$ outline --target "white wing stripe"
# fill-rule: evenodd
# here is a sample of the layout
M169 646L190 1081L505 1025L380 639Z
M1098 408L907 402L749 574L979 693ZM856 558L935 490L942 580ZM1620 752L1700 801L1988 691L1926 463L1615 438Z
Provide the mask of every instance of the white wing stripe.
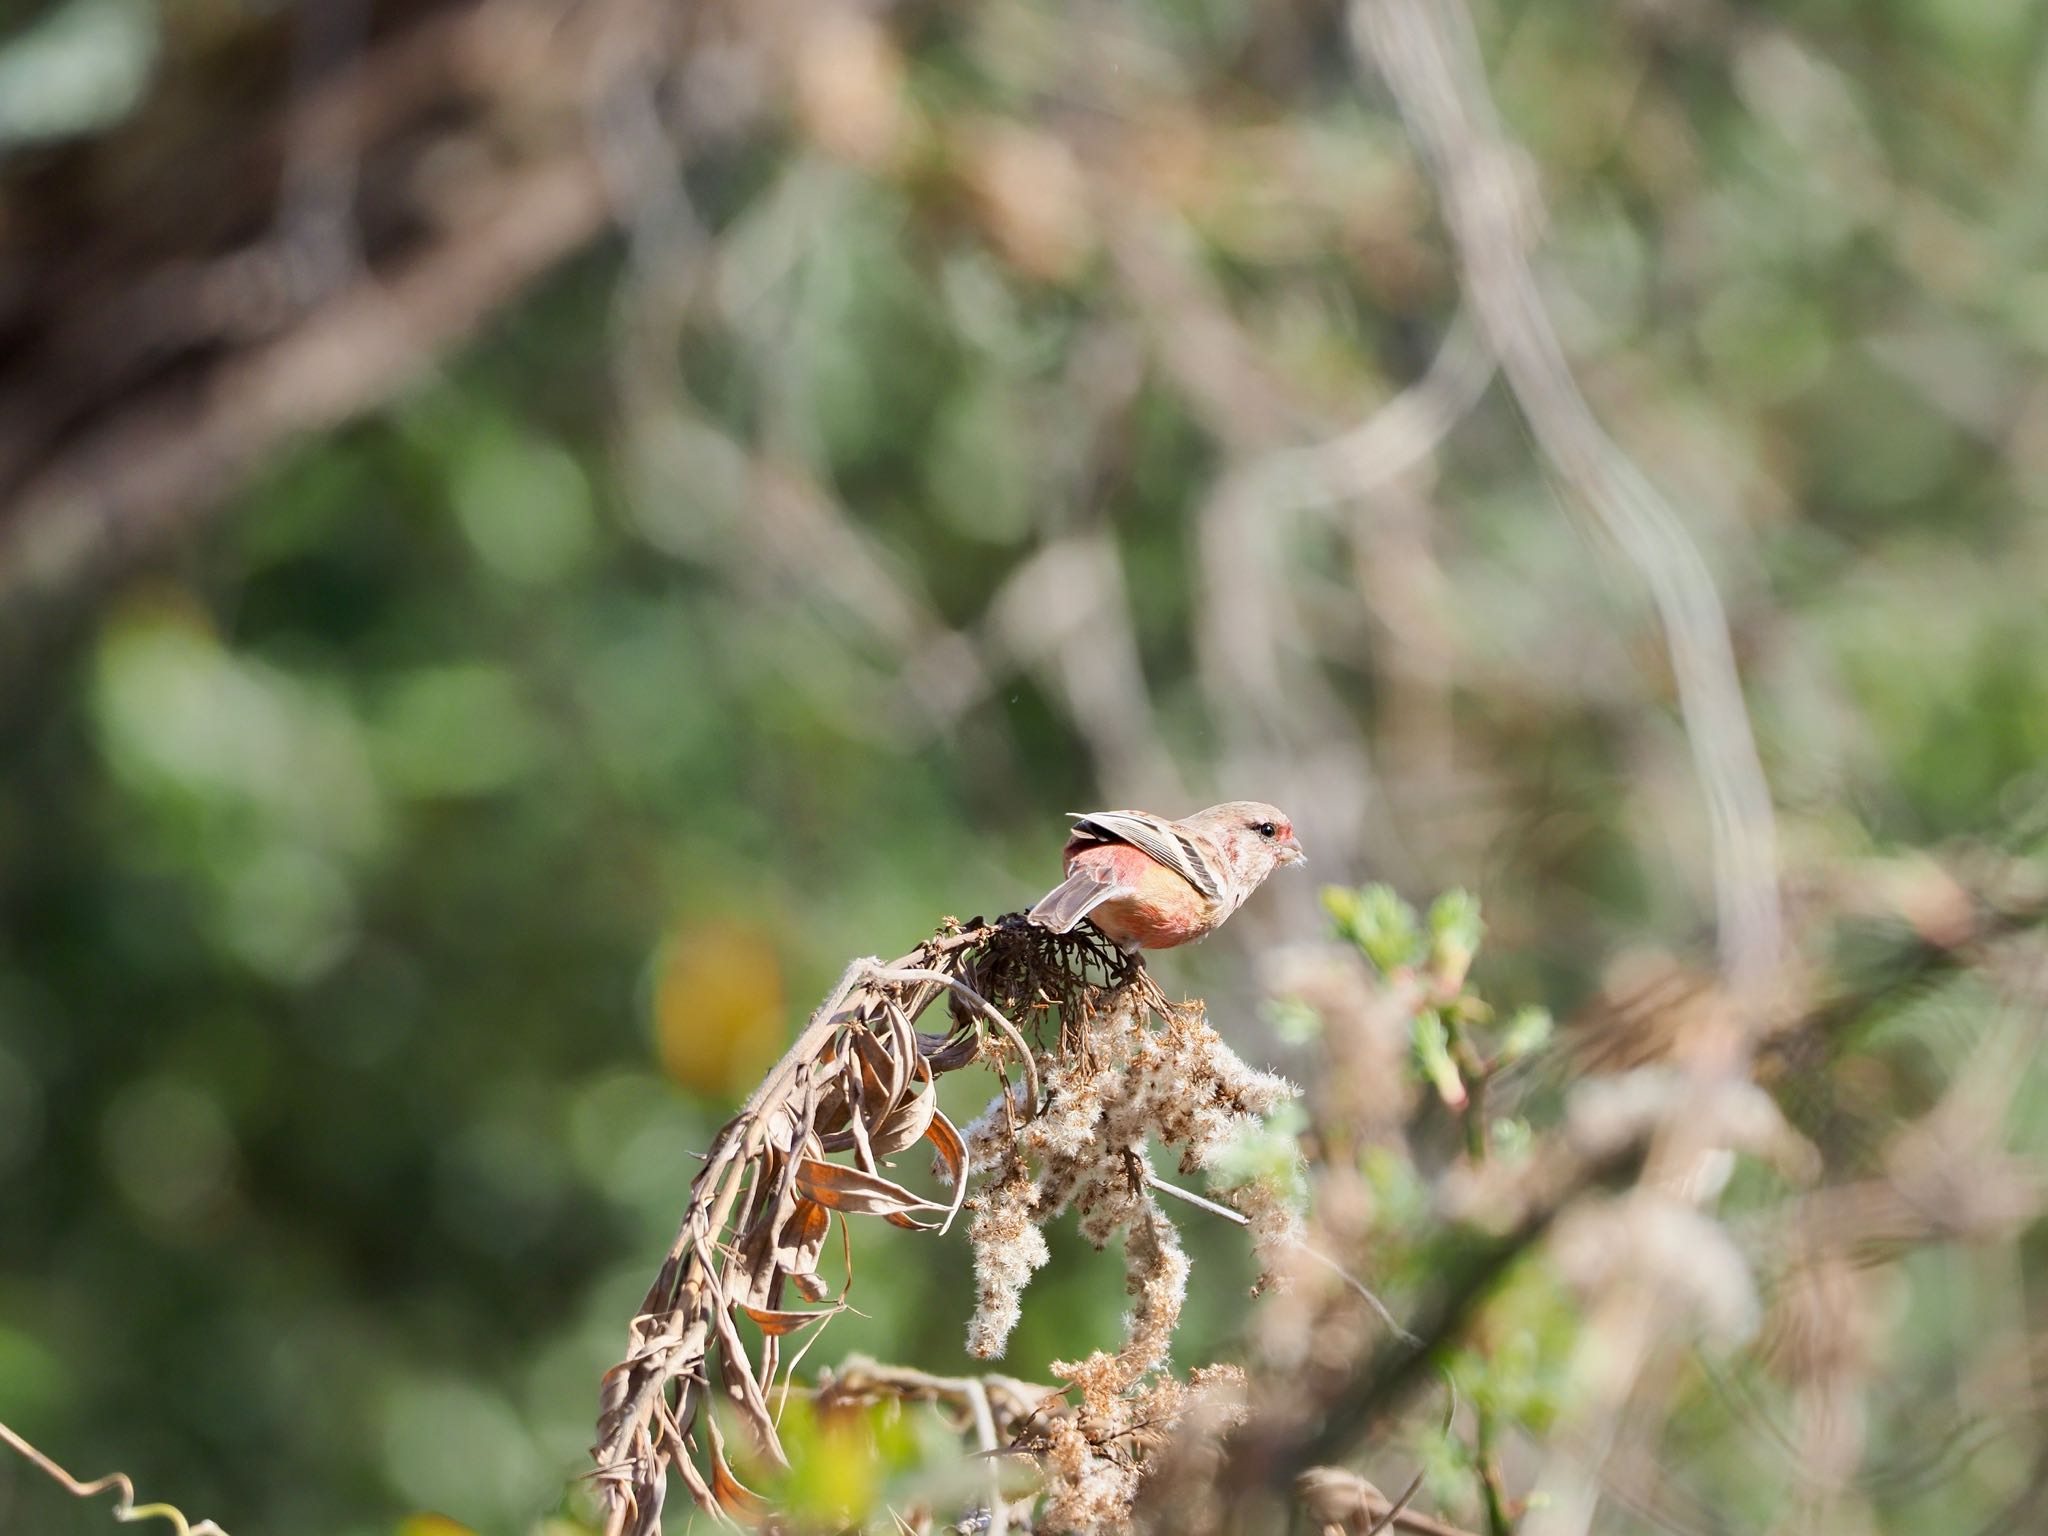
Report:
M1112 811L1089 813L1077 817L1077 827L1090 829L1112 840L1130 843L1188 881L1195 889L1212 902L1222 900L1220 885L1198 846L1180 830L1156 818L1129 812Z

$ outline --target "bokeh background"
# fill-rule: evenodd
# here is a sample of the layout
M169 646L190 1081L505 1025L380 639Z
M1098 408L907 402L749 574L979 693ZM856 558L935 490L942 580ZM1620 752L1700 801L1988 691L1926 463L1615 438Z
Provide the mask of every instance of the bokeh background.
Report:
M1013 909L1051 883L1067 810L1266 797L1294 813L1318 878L1480 894L1488 994L1573 1015L1619 976L1714 971L1712 828L1644 571L1586 515L1496 372L1425 161L1342 7L1313 0L648 3L644 0L12 0L0 15L0 1416L84 1476L112 1468L238 1533L519 1532L573 1512L596 1396L709 1136L850 956L902 953L942 917ZM1791 971L1826 980L1872 946L1951 941L1980 875L2039 853L2048 740L2048 11L2016 0L1497 0L1473 11L1467 43L1513 151L1502 238L1519 243L1591 411L1674 511L1721 597L1775 811ZM1694 1435L1709 1531L2039 1529L2044 1258L2029 1193L2048 1127L2031 1011L1971 975L1804 1053L1777 1091L1837 1174L1865 1173L1994 1037L2021 1063L1984 1135L2013 1191L1994 1222L1873 1258L1846 1294L1868 1323L1846 1495L1823 1525L1781 1525L1801 1477L1763 1432ZM852 1304L822 1346L955 1371L971 1299L965 1243L864 1232ZM1258 1062L1301 1062L1262 1009L1261 955L1323 931L1312 879L1286 879L1205 947L1158 962ZM1008 1366L1026 1375L1118 1337L1121 1268L1068 1230L1028 1301ZM1183 1359L1230 1355L1251 1307L1238 1235L1190 1227L1199 1247ZM0 1530L64 1533L107 1521L0 1459ZM1599 1529L1655 1529L1620 1499Z

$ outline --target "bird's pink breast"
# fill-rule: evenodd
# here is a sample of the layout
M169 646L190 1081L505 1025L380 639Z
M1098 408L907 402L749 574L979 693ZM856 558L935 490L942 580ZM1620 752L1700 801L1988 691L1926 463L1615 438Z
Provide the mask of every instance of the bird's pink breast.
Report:
M1106 900L1089 913L1089 921L1115 941L1148 949L1166 949L1200 939L1214 927L1219 910L1187 881L1140 850L1127 844L1093 845L1074 852L1065 863L1069 871L1083 864L1104 869L1116 884L1131 893Z

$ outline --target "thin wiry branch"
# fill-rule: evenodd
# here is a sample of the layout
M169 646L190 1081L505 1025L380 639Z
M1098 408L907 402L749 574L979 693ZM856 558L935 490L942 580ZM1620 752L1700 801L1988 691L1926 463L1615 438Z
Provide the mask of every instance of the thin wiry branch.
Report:
M1574 378L1526 255L1534 204L1473 53L1470 18L1456 0L1354 0L1349 14L1354 35L1392 89L1410 134L1437 187L1458 255L1466 300L1543 454L1571 494L1635 565L1651 594L1665 634L1694 762L1709 809L1723 970L1741 991L1775 979L1783 958L1774 812L1742 694L1726 615L1707 565L1679 515L1599 424Z
M160 1502L137 1505L134 1485L125 1473L115 1472L87 1482L79 1480L23 1438L7 1424L0 1422L0 1440L77 1498L91 1498L113 1489L118 1499L112 1513L115 1520L126 1523L149 1519L168 1520L180 1536L228 1536L211 1518L193 1523L175 1506Z
M1410 1344L1419 1344L1420 1340L1398 1320L1384 1302L1368 1287L1339 1262L1304 1240L1296 1238L1289 1241L1289 1247L1330 1271L1363 1300L1398 1338ZM1234 1209L1163 1180L1155 1174L1147 1177L1152 1189L1240 1226L1250 1227L1250 1219Z

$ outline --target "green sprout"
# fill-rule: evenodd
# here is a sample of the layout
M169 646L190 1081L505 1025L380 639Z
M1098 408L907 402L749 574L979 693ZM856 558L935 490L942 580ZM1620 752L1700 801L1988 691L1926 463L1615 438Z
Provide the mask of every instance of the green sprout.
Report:
M1383 976L1421 963L1426 952L1417 912L1386 884L1373 884L1355 890L1342 887L1326 887L1321 896L1341 935L1355 945Z
M1433 1009L1417 1014L1413 1024L1413 1045L1419 1065L1445 1105L1453 1109L1463 1108L1469 1094L1450 1052L1449 1033L1440 1014Z
M1453 991L1462 987L1483 935L1484 927L1478 899L1465 890L1453 889L1441 894L1431 906L1428 915L1430 941L1429 965L1444 988Z

